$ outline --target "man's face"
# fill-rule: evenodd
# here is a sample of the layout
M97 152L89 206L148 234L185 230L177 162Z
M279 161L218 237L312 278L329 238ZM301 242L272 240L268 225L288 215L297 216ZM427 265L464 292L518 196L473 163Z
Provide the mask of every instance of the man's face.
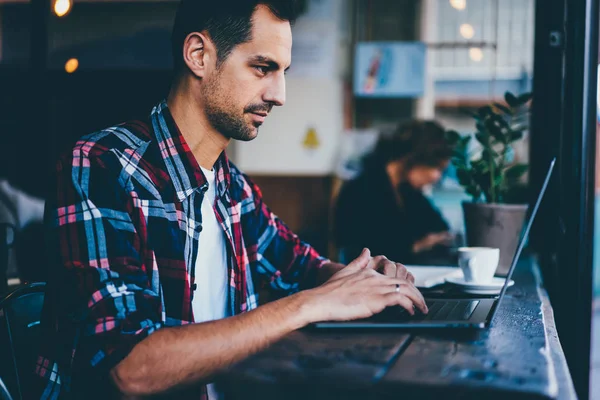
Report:
M282 106L285 102L285 71L291 63L292 34L289 22L280 20L273 15L267 7L259 5L252 17L253 27L250 41L236 46L222 64L204 77L204 83L202 87L202 96L207 117L212 126L227 138L245 141L253 140L258 135L258 129L262 124L273 106Z

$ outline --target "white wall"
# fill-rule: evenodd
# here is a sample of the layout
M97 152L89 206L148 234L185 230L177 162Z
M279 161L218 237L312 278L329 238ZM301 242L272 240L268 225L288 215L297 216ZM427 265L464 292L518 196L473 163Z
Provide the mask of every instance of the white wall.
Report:
M245 173L272 175L328 175L333 171L339 142L343 127L343 89L341 80L331 79L296 78L287 80L287 102L285 106L275 108L260 129L258 138L250 142L233 142L234 150L233 160ZM320 146L314 150L305 148L303 144L307 131L311 127L315 128Z

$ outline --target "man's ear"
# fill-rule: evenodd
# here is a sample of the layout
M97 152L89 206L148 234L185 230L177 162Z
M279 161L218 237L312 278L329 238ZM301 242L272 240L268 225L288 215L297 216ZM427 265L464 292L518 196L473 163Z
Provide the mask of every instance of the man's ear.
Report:
M210 40L204 33L192 32L185 38L183 49L183 60L192 73L199 78L202 78L206 76L207 67L210 68L212 58L216 56L212 42Z

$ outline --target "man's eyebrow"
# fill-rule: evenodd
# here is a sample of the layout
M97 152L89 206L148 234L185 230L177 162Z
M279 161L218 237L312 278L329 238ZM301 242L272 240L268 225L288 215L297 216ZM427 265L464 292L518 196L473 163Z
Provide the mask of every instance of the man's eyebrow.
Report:
M266 56L261 55L257 55L252 57L251 56L250 62L260 63L267 64L270 69L274 70L278 70L282 67L277 62ZM290 67L288 66L284 71L288 71Z

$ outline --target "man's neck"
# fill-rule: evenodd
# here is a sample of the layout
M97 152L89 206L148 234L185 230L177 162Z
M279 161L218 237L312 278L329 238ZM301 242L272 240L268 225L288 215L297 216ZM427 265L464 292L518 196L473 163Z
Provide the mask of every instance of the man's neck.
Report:
M227 146L230 140L226 138L214 129L208 121L205 114L200 111L201 107L192 96L190 91L179 88L171 90L167 100L168 107L180 131L198 163L202 167L206 169L212 169L217 159Z

